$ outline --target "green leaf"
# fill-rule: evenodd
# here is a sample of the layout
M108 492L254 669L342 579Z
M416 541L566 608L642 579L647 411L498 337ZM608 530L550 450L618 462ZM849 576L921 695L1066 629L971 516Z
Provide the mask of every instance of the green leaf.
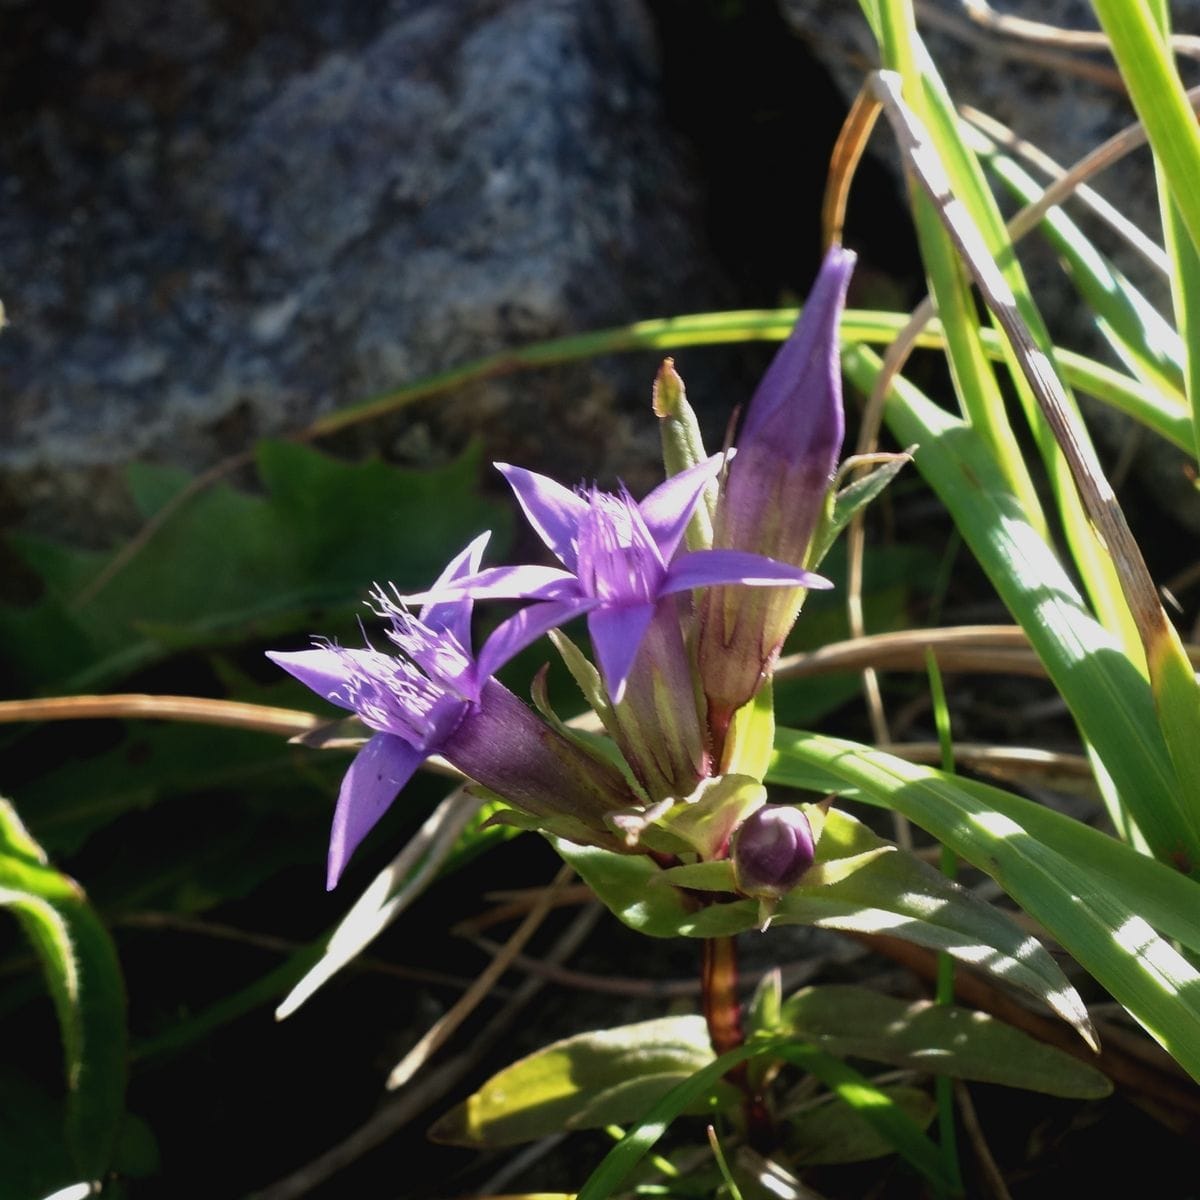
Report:
M663 1134L670 1123L704 1095L720 1077L740 1063L764 1054L775 1055L813 1074L850 1106L855 1114L881 1133L898 1152L937 1186L951 1190L939 1152L901 1108L851 1068L816 1049L784 1038L771 1037L753 1040L720 1056L663 1097L644 1118L613 1148L580 1189L575 1200L604 1200L611 1195Z
M953 516L956 524L1005 604L1026 631L1034 648L1085 737L1100 756L1125 805L1160 860L1200 863L1200 843L1178 791L1177 776L1160 728L1149 685L1118 642L1092 615L1051 549L1026 520L975 431L937 407L902 378L893 383L885 415L891 430L906 444L919 443L915 464ZM843 368L860 385L869 389L879 368L879 358L859 347L843 355Z
M312 629L314 614L340 608L348 624L373 582L395 581L403 591L426 585L444 565L445 558L483 528L497 529L505 543L510 522L509 509L479 497L480 452L474 448L449 466L431 471L402 470L380 462L348 464L298 444L265 442L258 447L258 467L268 494L262 498L220 483L186 501L128 564L84 606L74 609L72 600L97 577L112 556L76 550L27 536L10 538L14 548L45 584L49 597L34 610L0 607L0 641L11 642L41 622L47 637L21 648L24 687L84 691L181 649L275 635L288 628ZM151 516L189 484L188 476L176 470L139 464L130 468L130 485L145 515ZM63 639L72 647L69 658L60 651Z
M0 798L0 828L4 828L3 844L19 846L21 853L0 852L0 906L11 909L38 953L57 1013L67 1078L66 1140L75 1166L83 1178L101 1178L108 1168L123 1115L126 1074L125 998L119 965L111 939L75 882L30 857L31 842L10 804Z
M1173 52L1164 46L1147 4L1131 4L1124 0L1093 0L1093 7L1110 41L1113 53L1138 116L1145 126L1152 146L1193 243L1200 248L1200 199L1194 183L1200 170L1200 132L1173 61Z
M924 1001L908 1002L854 985L825 985L806 988L783 1001L779 1029L840 1057L853 1057L951 1077L1010 1086L1060 1096L1082 1099L1102 1098L1112 1092L1111 1082L1100 1071L1064 1052L1040 1042L1021 1031L983 1013Z
M1064 212L1056 208L1047 212L1040 227L1059 255L1061 261L1089 311L1124 362L1146 383L1182 407L1184 346L1178 334L1140 292L1100 252ZM1036 199L1042 190L1038 183L1010 157L999 152L990 142L981 155L1009 190L1026 203Z
M856 869L827 885L800 885L782 899L771 920L777 924L805 924L857 932L883 933L945 952L1022 988L1046 1002L1087 1040L1095 1041L1083 1004L1047 951L1000 912L911 855L900 852L845 812L831 809L816 848L816 864L837 875L836 864L849 858ZM555 846L617 917L634 929L652 936L718 937L762 927L757 901L747 900L701 906L699 901L661 881L662 870L649 857L625 855L559 841Z
M786 1145L789 1162L797 1166L853 1163L873 1160L894 1153L894 1146L879 1130L855 1118L854 1110L837 1097L829 1097L827 1102L808 1109L790 1120ZM936 1105L928 1094L915 1087L894 1084L880 1086L879 1091L920 1130L927 1129L936 1114Z
M1021 907L1039 922L1150 1031L1193 1077L1200 1079L1200 972L1152 929L1139 905L1125 902L1130 890L1115 888L1111 879L1088 862L1053 850L987 798L1000 790L973 784L851 742L793 731L780 731L774 775L786 783L792 762L802 767L816 766L861 791L862 798L904 814L978 868L990 874ZM1196 888L1190 880L1181 880L1185 887Z
M435 1141L483 1148L512 1145L569 1130L596 1128L638 1120L670 1090L714 1058L703 1017L681 1015L570 1037L556 1042L516 1062L489 1079L476 1093L440 1119L428 1133ZM737 1092L716 1080L711 1090L691 1099L685 1111L704 1113L737 1101Z

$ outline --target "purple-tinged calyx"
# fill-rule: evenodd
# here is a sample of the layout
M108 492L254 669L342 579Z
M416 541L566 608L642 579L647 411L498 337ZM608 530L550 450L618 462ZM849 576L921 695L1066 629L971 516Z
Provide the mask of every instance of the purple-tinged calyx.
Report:
M467 776L536 816L558 811L578 817L602 844L620 845L607 831L604 814L629 805L632 796L616 768L597 761L546 725L516 697L481 672L469 649L472 600L460 597L430 601L416 618L381 590L374 594L377 614L390 622L386 635L400 653L388 654L373 648L347 649L324 641L303 652L269 652L267 656L323 698L354 713L374 733L357 754L343 780L334 816L328 859L327 888L334 888L349 858L427 757L440 753ZM440 587L478 571L486 535L481 536L452 561L435 586Z
M758 554L799 567L803 566L834 475L844 435L838 332L844 297L856 256L837 247L829 251L794 332L780 349L749 404L733 457L723 479L714 519L713 549ZM748 594L716 586L703 597L699 623L698 662L715 742L719 748L733 713L751 699L771 669L803 599L803 585Z
M795 887L813 864L815 852L813 830L808 816L796 807L768 804L755 810L738 828L733 837L732 856L736 886L743 894L764 899L778 899Z
M408 602L444 601L455 598L525 599L533 602L495 630L479 654L479 672L488 675L547 631L585 614L599 666L610 697L620 703L645 635L662 599L697 589L729 583L769 588L826 587L828 582L799 567L735 549L678 552L690 517L705 487L721 468L721 458L713 458L669 478L638 503L623 488L616 494L590 489L573 492L543 475L498 463L533 527L562 564L562 568L527 565L486 569L407 598Z

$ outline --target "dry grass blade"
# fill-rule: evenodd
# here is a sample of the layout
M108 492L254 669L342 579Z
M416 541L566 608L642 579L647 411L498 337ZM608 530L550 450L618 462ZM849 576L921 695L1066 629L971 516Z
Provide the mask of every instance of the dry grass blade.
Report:
M518 989L516 993L490 1021L472 1043L471 1049L428 1071L345 1139L299 1169L256 1194L254 1200L298 1200L387 1140L447 1094L468 1073L491 1044L506 1033L520 1014L545 986L543 979L529 977ZM547 954L547 961L557 964L566 961L583 943L604 910L597 904L581 912Z
M963 1125L991 1194L997 1200L1012 1200L1002 1175L991 1152L966 1085L960 1080L954 1080L955 1098Z
M1006 36L1042 45L1090 51L1094 50L1110 52L1108 36L1101 30L1071 30L1007 14L998 13L986 0L961 0L962 6L972 20L981 26ZM1200 60L1200 37L1176 34L1170 40L1176 53Z
M1107 225L1165 278L1171 266L1165 251L1094 189L1072 179L1072 195ZM1055 181L1061 181L1068 175L1068 171L1034 144L1027 141L993 117L969 106L961 106L958 112L991 142L1022 158ZM1048 207L1044 193L1037 203L1037 219L1042 216ZM1021 217L1022 232L1029 227L1033 217ZM1086 170L1091 173L1101 168L1089 161ZM1144 140L1144 129L1137 125Z
M994 313L1015 353L1019 365L1063 453L1088 516L1111 554L1123 583L1127 602L1148 653L1171 630L1144 559L1098 461L1078 429L1061 383L1044 351L1035 343L1020 314L1013 294L965 207L954 194L939 157L924 127L902 100L900 78L895 72L877 71L869 78L873 92L883 105L907 163L933 203L989 309Z
M486 996L491 988L543 922L553 906L557 892L573 875L572 869L564 864L546 891L542 902L532 909L498 955L488 965L468 992L437 1022L433 1025L389 1075L387 1087L393 1090L409 1082Z
M852 638L781 658L774 675L781 680L860 669L870 666L880 669L925 671L924 655L927 648L936 650L940 667L947 672L1010 673L1040 677L1045 675L1045 668L1035 656L1023 629L1016 625L983 625L900 631Z
M90 719L152 719L240 728L291 737L307 733L327 723L327 719L301 711L241 702L188 696L131 693L107 695L85 695L0 701L0 723Z
M938 5L917 0L915 7L924 25L938 29L979 50L993 59L1000 58L1028 63L1061 74L1072 75L1117 92L1124 92L1123 82L1117 69L1082 56L1080 50L1086 50L1092 47L1070 47L997 37L994 32L983 28Z
M842 126L832 152L821 216L823 245L826 249L841 242L849 193L854 176L879 115L880 107L863 88L856 96Z
M1006 780L1029 780L1032 775L1042 785L1077 791L1080 781L1093 781L1093 766L1086 756L1028 747L999 746L973 743L954 743L954 763L979 773ZM938 742L907 742L881 745L878 749L916 763L940 765L943 755Z
M400 852L378 876L342 920L326 945L323 955L292 989L275 1011L275 1020L283 1020L293 1013L325 983L360 954L362 950L399 917L435 876L482 803L461 786L445 797Z

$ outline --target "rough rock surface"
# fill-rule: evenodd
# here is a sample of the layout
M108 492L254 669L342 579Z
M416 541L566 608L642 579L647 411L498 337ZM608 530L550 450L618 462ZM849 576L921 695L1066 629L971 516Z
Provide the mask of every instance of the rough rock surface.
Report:
M8 81L0 123L0 291L10 324L0 337L0 510L38 528L95 537L128 519L115 466L137 456L201 467L264 436L299 428L318 413L505 346L642 317L719 305L726 299L703 253L694 190L660 112L654 33L638 0L367 0L302 3L106 0L94 5L40 6L16 0L0 62ZM651 374L609 364L477 386L359 435L400 460L427 461L484 432L492 449L573 476L628 471L631 449L649 461L655 432L642 422Z

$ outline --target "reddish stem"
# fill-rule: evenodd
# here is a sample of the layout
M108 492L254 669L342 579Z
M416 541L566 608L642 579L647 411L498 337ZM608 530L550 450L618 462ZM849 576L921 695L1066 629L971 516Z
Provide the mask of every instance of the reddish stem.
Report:
M745 1040L738 997L738 973L736 943L731 936L704 939L701 977L703 1010L714 1051L719 1055L743 1045ZM755 1149L765 1152L771 1148L774 1138L773 1125L762 1095L752 1084L747 1064L743 1061L728 1072L725 1078L743 1093L743 1112L747 1138Z

